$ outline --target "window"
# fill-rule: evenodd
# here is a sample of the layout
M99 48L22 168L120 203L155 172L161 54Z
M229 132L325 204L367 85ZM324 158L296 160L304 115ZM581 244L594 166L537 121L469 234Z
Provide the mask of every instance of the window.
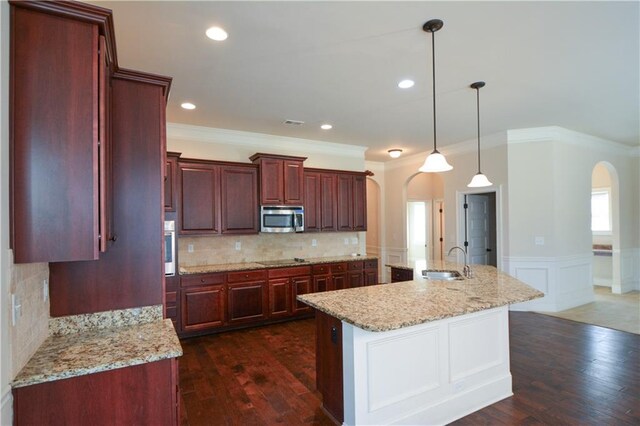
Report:
M602 235L611 234L612 230L611 209L611 203L610 188L600 188L598 189L592 189L591 204L591 229L593 233Z

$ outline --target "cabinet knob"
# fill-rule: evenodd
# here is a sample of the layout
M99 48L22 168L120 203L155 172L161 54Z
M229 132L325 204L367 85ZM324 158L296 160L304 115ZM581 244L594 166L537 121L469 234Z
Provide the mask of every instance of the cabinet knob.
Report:
M118 238L117 235L113 234L115 235L112 235L109 239L109 241L115 242L117 239Z
M206 281L204 280L206 279L202 278L200 279L201 283L204 283Z

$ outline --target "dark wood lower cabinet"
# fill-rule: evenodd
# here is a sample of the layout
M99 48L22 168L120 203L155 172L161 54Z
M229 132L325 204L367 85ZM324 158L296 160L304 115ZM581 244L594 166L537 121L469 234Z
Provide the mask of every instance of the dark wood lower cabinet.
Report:
M391 271L391 281L392 283L396 282L409 281L413 280L413 271L411 270L399 268L393 268L392 266Z
M177 425L179 421L178 412L177 359L167 359L149 363L23 387L13 389L14 407L14 425Z
M298 295L310 293L344 289L377 284L377 260L371 261L356 261L278 268L203 274L187 275L180 277L179 299L181 304L176 308L180 315L179 334L184 337L256 325L313 315L313 308L297 300ZM167 295L167 316L170 312L170 302L174 296L168 290Z
M231 324L261 321L267 319L267 290L265 281L255 282L228 284L228 323Z
M182 331L195 331L223 326L225 322L225 316L226 298L224 292L225 285L214 285L201 287L185 288L182 289Z

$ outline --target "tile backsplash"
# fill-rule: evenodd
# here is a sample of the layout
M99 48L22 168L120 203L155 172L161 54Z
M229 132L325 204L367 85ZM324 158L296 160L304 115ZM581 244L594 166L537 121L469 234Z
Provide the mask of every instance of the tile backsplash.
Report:
M180 266L195 266L217 264L252 262L263 260L289 259L294 257L309 258L348 255L353 253L366 254L366 232L336 232L334 233L273 234L268 234L228 236L208 236L192 237L178 236L179 262ZM192 252L188 252L191 245Z
M16 295L18 302L21 306L16 325L10 327L11 354L12 360L12 376L14 378L48 336L49 306L49 299L45 299L43 293L43 281L49 279L49 270L48 263L16 264L10 263L11 273L10 292Z

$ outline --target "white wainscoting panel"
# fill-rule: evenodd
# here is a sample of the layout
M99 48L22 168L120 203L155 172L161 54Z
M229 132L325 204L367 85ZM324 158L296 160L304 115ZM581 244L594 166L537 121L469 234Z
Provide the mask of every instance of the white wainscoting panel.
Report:
M507 273L535 288L545 293L545 297L527 302L511 305L511 310L530 311L556 312L589 303L594 300L592 266L593 256L591 252L581 255L557 257L507 257L502 260Z
M11 389L8 385L5 389L2 389L2 393L0 407L0 425L4 426L8 426L12 424L13 420L12 401L12 396Z
M620 254L621 272L620 276L621 286L621 292L624 293L635 290L640 290L640 249L634 248L636 249L624 249L620 250Z
M508 347L504 347L503 330L504 325L500 312L493 312L479 317L449 324L450 376L450 382L457 382L480 372L488 370L505 362L504 355L508 353ZM472 358L468 354L473 354Z
M368 332L343 321L344 425L418 424L423 425L446 424L502 399L512 395L509 365L508 306L385 332Z
M371 412L409 398L429 391L441 386L439 375L440 368L439 359L439 332L437 327L431 328L367 343L368 389L369 402L368 411ZM397 357L399 353L403 355L401 359Z

